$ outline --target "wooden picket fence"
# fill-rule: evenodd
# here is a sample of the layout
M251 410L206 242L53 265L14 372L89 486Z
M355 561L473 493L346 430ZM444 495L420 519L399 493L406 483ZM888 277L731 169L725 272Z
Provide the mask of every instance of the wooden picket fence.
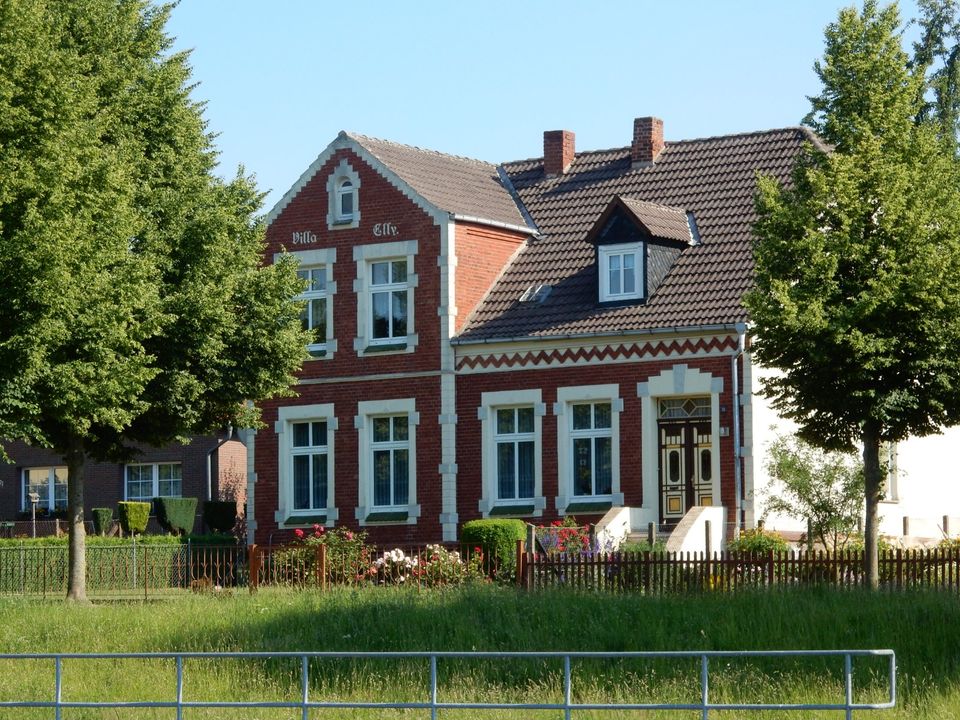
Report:
M808 585L827 585L852 588L865 586L863 551L794 551L759 554L732 552L707 553L627 552L569 554L531 552L519 541L517 551L517 585L530 591L560 588L606 592L638 592L647 594L687 593L695 591L728 591L743 588L769 588ZM885 589L932 588L960 591L960 549L954 548L915 550L896 549L882 552L879 559L880 586Z

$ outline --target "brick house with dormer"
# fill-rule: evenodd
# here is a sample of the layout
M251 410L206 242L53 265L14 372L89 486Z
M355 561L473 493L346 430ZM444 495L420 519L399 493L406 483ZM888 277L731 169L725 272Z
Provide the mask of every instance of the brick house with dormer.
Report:
M756 173L763 172L785 180L803 143L818 142L806 129L794 128L666 143L659 118L635 119L631 144L617 149L577 153L573 132L545 132L543 157L496 165L343 132L321 153L268 215L268 258L293 255L306 284L304 322L315 334L296 388L297 396L263 404L265 427L250 446L250 541L273 544L314 523L366 528L377 542L401 544L456 540L461 523L478 517L520 517L539 524L569 514L594 523L615 508L630 508L631 524L676 524L693 506L724 505L730 525L754 523L751 392L754 384L742 296L751 283L751 232Z

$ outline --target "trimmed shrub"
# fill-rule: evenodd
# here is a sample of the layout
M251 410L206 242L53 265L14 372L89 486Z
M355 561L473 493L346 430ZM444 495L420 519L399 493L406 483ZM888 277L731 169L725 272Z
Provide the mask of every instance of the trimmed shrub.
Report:
M151 507L151 503L145 502L125 501L118 503L118 512L119 520L124 531L129 534L141 534L145 532L149 518Z
M463 546L469 549L479 545L487 557L492 559L495 564L492 570L497 571L505 570L512 572L516 563L516 540L524 540L526 536L526 530L525 523L518 519L478 519L464 523L461 534Z
M205 501L203 507L203 520L208 529L214 532L225 533L231 533L236 523L237 513L237 505L236 501Z
M112 523L113 513L111 508L97 507L99 508L92 508L92 515L94 530L97 535L105 535Z
M172 498L168 497L159 497L154 500L157 511L157 519L162 528L173 534L180 535L190 532L194 527L197 502L197 497Z

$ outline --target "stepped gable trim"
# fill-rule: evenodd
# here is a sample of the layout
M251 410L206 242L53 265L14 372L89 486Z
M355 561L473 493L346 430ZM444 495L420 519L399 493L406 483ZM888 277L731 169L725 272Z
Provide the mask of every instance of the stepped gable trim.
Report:
M458 358L456 368L461 373L503 371L541 367L581 365L621 362L635 362L656 358L702 356L710 354L723 354L737 349L737 337L728 336L678 340L667 340L599 345L574 349L568 348L557 348L546 350L514 352L495 352Z

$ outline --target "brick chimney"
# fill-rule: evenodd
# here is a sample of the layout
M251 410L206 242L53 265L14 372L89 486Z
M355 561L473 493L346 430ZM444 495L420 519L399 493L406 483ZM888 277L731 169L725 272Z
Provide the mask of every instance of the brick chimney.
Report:
M575 135L572 131L562 130L545 131L543 136L544 156L544 172L547 177L555 177L563 174L574 160L575 150Z
M655 117L643 117L634 119L633 137L631 148L632 167L642 167L654 164L664 147L663 130L663 120Z

